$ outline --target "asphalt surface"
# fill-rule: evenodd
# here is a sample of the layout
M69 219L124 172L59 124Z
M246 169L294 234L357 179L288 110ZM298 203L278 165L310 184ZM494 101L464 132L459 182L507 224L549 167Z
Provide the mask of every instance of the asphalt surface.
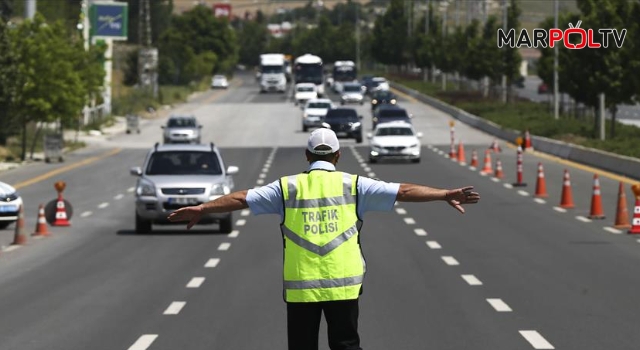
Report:
M491 156L503 162L505 178L497 180L448 159L450 117L408 98L400 101L413 115L416 128L424 133L422 160L419 164L392 162L367 164L367 142L342 141L341 170L395 182L413 182L446 189L471 185L482 195L480 203L468 207L464 216L442 202L424 203L398 203L393 212L367 213L361 235L368 269L361 301L360 331L364 350L402 349L594 349L637 350L640 339L636 298L640 283L635 277L640 259L640 244L636 236L612 229L619 181L624 180L629 210L633 212L629 180L599 171L605 220L588 221L594 170L531 152L524 153L524 187L509 188L516 179L515 150L502 143L503 152ZM198 226L188 232L182 226L154 227L153 234L134 234L133 178L128 168L140 165L148 149L161 138L162 119L146 122L140 135L117 134L101 143L68 155L65 164L34 164L0 173L0 180L17 185L25 201L26 228L29 234L35 226L38 205L55 198L53 183L61 179L68 184L63 196L73 205L72 227L53 227L49 238L32 239L16 250L12 244L13 226L0 232L3 248L0 254L0 348L4 350L69 349L124 350L286 349L285 307L281 288L282 248L277 216L252 216L246 211L234 213L234 233L218 234L216 225ZM204 126L204 141L218 144L227 165L237 165L236 189L250 188L306 169L303 151L308 134L301 132L301 109L294 107L288 94L260 94L252 77L239 75L230 91L210 91L175 111L194 113ZM483 165L484 151L494 138L457 123L454 136L464 143L468 162L474 148L479 154L479 167ZM553 207L560 205L563 169L570 170L574 208L561 213ZM549 197L543 202L534 198L537 164L543 163ZM363 117L367 132L371 124L369 105L355 106ZM324 324L321 330L321 349L328 349Z

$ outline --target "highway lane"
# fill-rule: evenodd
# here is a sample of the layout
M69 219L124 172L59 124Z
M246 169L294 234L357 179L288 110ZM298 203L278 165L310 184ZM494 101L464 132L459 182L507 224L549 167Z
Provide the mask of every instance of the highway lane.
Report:
M442 203L399 204L394 212L367 214L362 239L368 270L362 302L361 323L363 346L367 349L412 348L465 349L536 349L519 331L536 331L558 349L633 349L639 338L633 328L637 320L632 294L638 287L632 276L640 247L633 236L615 235L603 230L604 221L586 223L575 220L575 213L584 214L590 199L591 172L528 153L525 157L527 191L533 192L535 164L544 161L550 197L544 205L503 186L515 179L513 150L506 147L502 156L507 179L497 183L451 161L425 146L421 164L365 164L367 147L345 140L339 169L392 181L409 181L444 187L474 184L484 197L463 216ZM148 235L133 235L133 204L130 190L135 181L127 169L141 163L147 149L159 138L162 120L148 122L141 135L118 135L101 148L83 150L77 160L121 151L20 190L33 211L42 197L53 198L52 180L62 179L70 183L65 195L76 209L71 228L53 228L53 237L30 242L25 248L0 254L0 308L4 311L0 323L2 349L127 349L135 343L142 349L189 349L232 348L276 349L285 347L285 308L281 296L281 239L276 216L256 217L235 213L236 231L232 235L210 234L216 227L202 226L187 234L180 227L160 228ZM304 169L303 148L307 136L300 131L300 111L282 95L260 95L253 80L242 76L243 85L177 108L194 113L203 123L207 141L215 141L221 148L227 164L241 167L235 181L238 188L252 187ZM449 117L406 98L401 101L415 116L416 127L425 133L424 143L448 152ZM552 208L559 196L559 176L566 165L571 169L577 210L559 214ZM467 157L472 148L485 149L493 138L458 124L455 129L467 146ZM46 166L37 165L0 174L0 179L16 181L44 173ZM609 197L617 181L602 177L606 211L614 200ZM355 106L365 118L364 127L370 126L369 106ZM324 332L320 339L327 350Z

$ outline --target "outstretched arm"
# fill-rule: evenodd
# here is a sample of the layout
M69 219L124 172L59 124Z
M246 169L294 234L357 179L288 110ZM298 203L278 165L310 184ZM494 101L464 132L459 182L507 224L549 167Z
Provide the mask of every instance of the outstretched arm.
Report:
M248 208L247 201L246 203L247 190L244 190L231 193L227 195L218 198L212 201L195 206L183 207L173 212L168 216L168 220L173 222L188 221L187 228L188 230L197 223L204 214L229 212Z
M478 202L480 198L479 193L473 191L473 186L462 187L462 188L448 190L444 189L438 189L416 184L402 183L399 188L396 200L400 202L425 202L439 200L443 200L463 214L465 211L461 204L473 204Z

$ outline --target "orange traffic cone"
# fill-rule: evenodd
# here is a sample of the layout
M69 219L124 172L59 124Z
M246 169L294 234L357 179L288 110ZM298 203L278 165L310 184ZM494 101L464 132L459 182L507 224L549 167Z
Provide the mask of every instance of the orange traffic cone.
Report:
M591 208L589 218L592 219L604 219L605 217L603 210L602 203L601 192L598 175L594 173L594 181L592 199L591 204Z
M485 150L484 164L483 168L480 172L482 173L480 174L491 175L493 172L491 163L491 157L490 152L489 150Z
M40 203L38 214L38 219L35 230L32 234L32 236L47 236L51 233L48 230L48 228L45 216L44 206Z
M478 160L477 151L474 149L472 152L472 154L470 166L476 168L478 167Z
M495 171L495 175L493 176L501 180L504 176L503 170L502 168L502 164L500 159L497 159L496 162Z
M458 147L457 158L459 164L462 165L466 165L466 158L464 148L462 141L459 141Z
M570 208L574 208L575 206L573 202L573 201L570 178L568 170L564 169L563 184L560 208Z
M630 234L640 234L640 184L635 184L631 186L634 193L636 201L635 201L633 218L632 221L632 226L630 230L629 231Z
M23 205L21 205L19 209L18 220L17 218L15 229L14 240L13 244L16 245L21 245L26 243L26 237L24 225L24 213Z
M449 158L454 161L458 160L457 159L456 151L455 148L455 144L453 140L452 139L451 143L449 155Z
M533 150L531 138L528 128L525 132L524 143L524 149L527 150Z
M56 212L55 221L51 224L54 226L70 226L70 222L68 220L67 214L66 212L65 203L61 192L59 192L58 197L56 204Z
M621 182L619 182L618 201L616 212L616 217L614 227L620 229L626 229L631 227L629 220L626 197L624 189L624 184Z
M494 139L492 143L489 147L489 150L494 151L492 152L497 153L501 152L501 149L496 139Z
M548 197L548 194L546 188L546 182L542 163L538 163L538 173L536 185L535 197L544 197L544 198Z

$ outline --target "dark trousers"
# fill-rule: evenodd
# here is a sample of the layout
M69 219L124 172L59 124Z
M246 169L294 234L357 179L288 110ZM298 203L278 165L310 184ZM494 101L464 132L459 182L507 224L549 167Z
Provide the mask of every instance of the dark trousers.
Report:
M318 350L318 339L321 316L323 312L327 323L328 341L331 350L362 350L358 333L358 317L359 313L358 300L352 300L321 302L299 303L287 303L287 316L288 350Z

